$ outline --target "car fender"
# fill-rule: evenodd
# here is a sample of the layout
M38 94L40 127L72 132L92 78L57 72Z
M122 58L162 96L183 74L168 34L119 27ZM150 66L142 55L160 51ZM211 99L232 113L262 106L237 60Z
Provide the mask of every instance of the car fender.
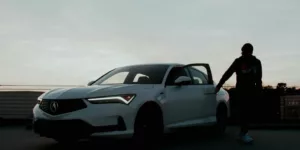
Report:
M230 100L229 94L226 90L222 89L221 88L220 92L218 92L216 96L217 98L217 108L220 104L224 103L226 105L227 109L227 116L230 117L230 103L229 98Z
M164 87L163 85L161 86L156 86L151 90L142 90L137 93L137 97L130 103L130 107L132 107L134 109L135 113L135 118L138 112L141 108L142 107L147 103L152 102L158 105L162 112L163 113L164 113L162 105L163 105L161 101L162 100L161 96L163 96L162 92L164 91Z

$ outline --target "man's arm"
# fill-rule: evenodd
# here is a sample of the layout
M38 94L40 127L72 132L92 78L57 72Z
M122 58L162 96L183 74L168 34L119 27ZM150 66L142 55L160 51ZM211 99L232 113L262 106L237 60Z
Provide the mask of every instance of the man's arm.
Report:
M221 88L226 81L231 77L236 70L236 68L237 60L235 60L223 75L217 86L217 88Z
M261 62L262 61L258 60L257 69L257 73L256 86L260 89L262 89L262 67Z

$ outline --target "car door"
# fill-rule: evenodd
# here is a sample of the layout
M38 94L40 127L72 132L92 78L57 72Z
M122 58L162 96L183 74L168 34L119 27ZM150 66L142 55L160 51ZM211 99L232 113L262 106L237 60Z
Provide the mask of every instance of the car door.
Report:
M195 85L194 87L191 82L184 85L175 85L175 81L178 77L183 76L189 77L191 80L191 76L190 76L187 68L181 67L175 67L170 71L165 84L165 97L166 101L164 105L165 113L163 114L165 114L164 118L166 123L170 127L179 127L186 126L194 120L197 119L199 108L199 103L198 98L204 95L203 91L196 91Z
M213 81L211 72L210 68L208 64L192 64L184 66L188 69L188 70L191 75L192 79L192 90L196 92L199 92L204 95L198 95L197 100L198 105L197 112L198 118L215 118L216 113L217 101L215 91L215 87Z

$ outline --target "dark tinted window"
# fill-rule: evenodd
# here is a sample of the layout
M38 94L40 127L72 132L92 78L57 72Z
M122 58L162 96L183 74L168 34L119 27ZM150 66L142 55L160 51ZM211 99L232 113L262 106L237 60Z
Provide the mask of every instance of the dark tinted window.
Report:
M169 65L135 65L137 66L133 66L118 68L110 72L102 77L96 81L93 85L108 84L161 84L162 82Z
M190 67L191 75L193 79L194 84L200 85L203 84L208 84L207 78L204 73L194 68Z

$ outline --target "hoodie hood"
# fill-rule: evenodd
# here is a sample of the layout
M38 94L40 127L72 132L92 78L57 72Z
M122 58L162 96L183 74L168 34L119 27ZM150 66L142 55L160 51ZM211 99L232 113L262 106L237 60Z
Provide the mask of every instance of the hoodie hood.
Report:
M240 59L246 59L249 60L247 59L252 60L257 60L256 56L252 55L248 56L241 56Z

